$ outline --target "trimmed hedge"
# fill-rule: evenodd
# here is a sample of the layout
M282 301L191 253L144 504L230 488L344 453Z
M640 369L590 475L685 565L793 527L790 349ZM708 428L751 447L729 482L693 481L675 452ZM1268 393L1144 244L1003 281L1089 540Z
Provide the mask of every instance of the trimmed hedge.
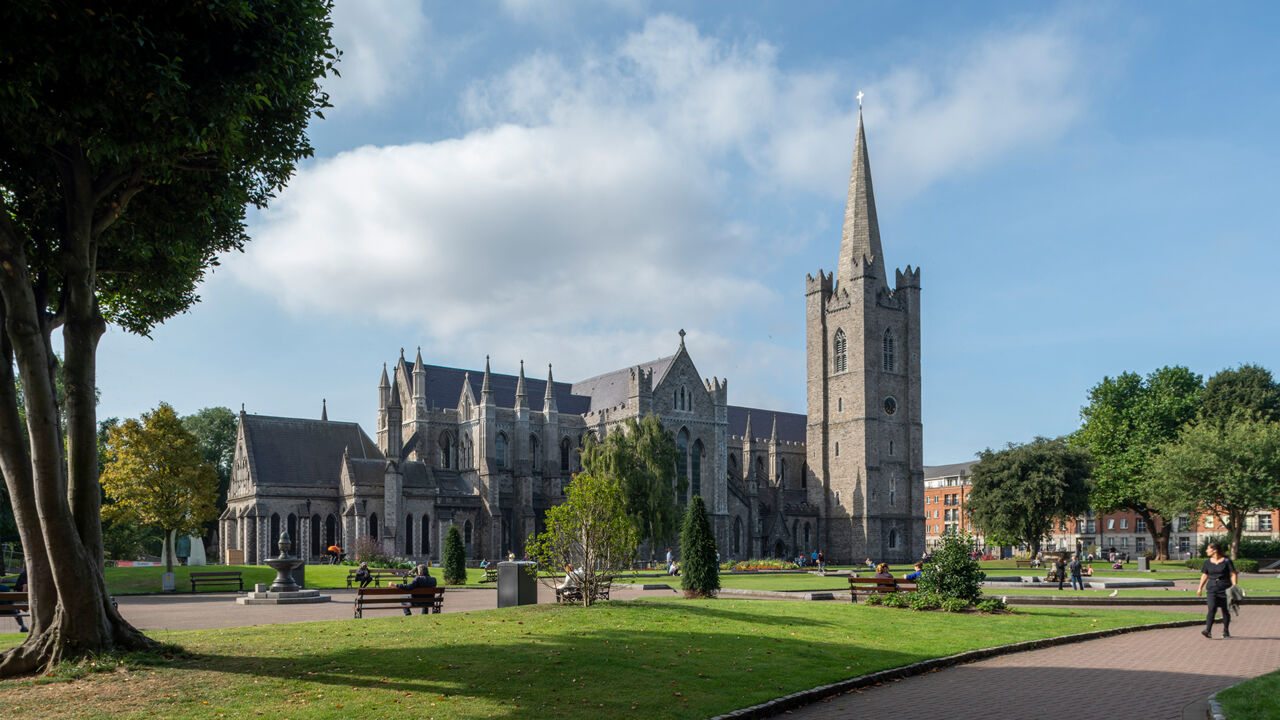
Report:
M1233 561L1237 572L1241 572L1254 573L1258 572L1259 564L1257 560L1242 557ZM1185 565L1190 569L1197 570L1201 570L1207 558L1193 558L1185 561Z

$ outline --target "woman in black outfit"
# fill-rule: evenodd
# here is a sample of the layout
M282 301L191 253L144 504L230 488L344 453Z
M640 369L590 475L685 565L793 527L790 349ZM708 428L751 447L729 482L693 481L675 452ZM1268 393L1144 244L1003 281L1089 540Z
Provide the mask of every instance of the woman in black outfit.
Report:
M1206 550L1208 557L1203 566L1197 595L1203 594L1208 584L1206 625L1201 634L1212 638L1211 631L1217 609L1221 609L1224 639L1230 637L1229 627L1230 616L1227 604L1226 593L1229 588L1237 583L1237 574L1233 562L1223 555L1221 547L1215 542L1210 542Z

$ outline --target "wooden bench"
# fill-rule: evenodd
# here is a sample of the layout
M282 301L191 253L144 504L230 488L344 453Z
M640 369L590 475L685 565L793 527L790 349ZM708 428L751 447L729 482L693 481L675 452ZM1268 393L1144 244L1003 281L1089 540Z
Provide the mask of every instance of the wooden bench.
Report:
M191 585L191 591L196 593L198 585L228 585L235 582L239 590L243 591L243 584L242 573L239 571L224 571L222 572L192 572L189 577Z
M491 582L496 582L498 578L498 571L496 567L489 567L484 569L484 575L478 582L484 583Z
M371 575L374 587L379 587L384 580L389 583L393 581L401 581L409 576L410 571L406 570L377 568L370 568L369 571ZM347 578L347 588L352 587L355 580L355 576L357 571L353 569L349 571Z
M555 588L556 603L579 603L583 601L582 591L580 587L572 587L568 588ZM612 579L611 575L598 579L592 601L608 601L610 598Z
M358 588L354 604L354 618L359 619L366 610L404 609L420 608L425 612L428 607L432 613L441 613L445 588L439 587L404 590L392 587L382 588L366 588Z
M1036 567L1033 560L1020 560L1015 560L1015 566L1018 568L1029 568Z
M29 600L27 592L10 591L12 592L0 592L0 619L7 618L18 618L21 623L21 618L30 618Z
M918 586L916 582L893 578L859 577L850 577L849 580L852 602L857 603L859 595L887 594L902 592L911 592L917 590Z

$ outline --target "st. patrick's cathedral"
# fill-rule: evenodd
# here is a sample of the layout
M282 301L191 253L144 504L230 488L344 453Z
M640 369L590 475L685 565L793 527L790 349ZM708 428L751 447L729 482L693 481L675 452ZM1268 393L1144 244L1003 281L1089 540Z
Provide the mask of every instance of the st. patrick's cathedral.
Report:
M276 537L287 528L302 556L316 559L331 545L354 550L358 537L375 539L390 553L409 559L438 561L447 527L458 525L471 559L521 555L527 538L541 530L545 510L562 501L565 486L579 469L578 450L589 433L601 438L624 420L656 414L675 439L689 495L700 494L708 506L722 558L789 557L821 549L830 561L909 560L924 550L919 269L897 270L891 287L881 244L864 130L860 116L836 272L805 277L807 415L730 404L728 379L703 379L681 333L671 355L574 382L556 381L551 366L527 376L523 363L513 376L485 368L466 370L399 358L381 373L376 441L356 423L241 413L228 504L219 521L225 563L259 563L274 551Z

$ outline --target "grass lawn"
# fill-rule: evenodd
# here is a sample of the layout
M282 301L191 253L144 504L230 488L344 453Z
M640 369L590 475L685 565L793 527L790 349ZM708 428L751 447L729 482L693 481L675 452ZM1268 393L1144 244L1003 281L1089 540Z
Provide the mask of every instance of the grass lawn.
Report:
M267 716L292 719L334 717L372 718L591 717L614 713L634 718L707 717L836 680L965 650L1090 630L1179 619L1174 613L1036 607L998 616L934 613L850 605L739 600L662 600L605 603L592 608L545 605L466 613L259 626L233 629L153 633L158 639L181 644L194 654L163 665L137 665L64 683L33 684L30 680L0 681L0 705L10 717L69 718L233 718ZM16 643L21 636L5 635L0 644Z
M1217 695L1217 700L1222 705L1224 713L1229 720L1280 720L1280 670L1250 680L1223 691Z
M161 587L161 575L164 571L164 567L137 567L115 568L105 568L105 579L109 593L118 595L159 592ZM193 566L174 567L176 592L190 593L189 573L193 572L242 571L245 590L251 590L254 583L269 583L275 579L275 571L265 566L250 565L236 566ZM306 571L306 588L345 588L348 573L355 566L333 565L308 565ZM495 583L479 583L484 573L479 569L468 569L467 587L493 587ZM206 586L201 592L213 589L235 590L236 585ZM442 568L434 567L429 571L438 581L442 581Z

